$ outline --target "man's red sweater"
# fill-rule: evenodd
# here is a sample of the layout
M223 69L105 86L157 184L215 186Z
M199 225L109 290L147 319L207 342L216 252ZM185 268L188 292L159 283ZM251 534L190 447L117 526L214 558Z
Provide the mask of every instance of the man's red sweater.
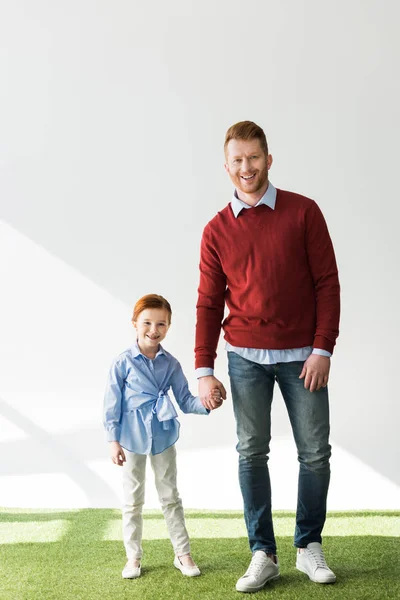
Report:
M287 349L311 346L332 352L339 332L340 292L337 267L333 247L323 215L314 201L298 194L277 189L275 210L265 205L242 210L236 219L229 204L205 226L201 242L200 281L198 292L195 354L197 367L213 367L222 323L227 342L234 346L261 349ZM225 301L230 312L223 322Z

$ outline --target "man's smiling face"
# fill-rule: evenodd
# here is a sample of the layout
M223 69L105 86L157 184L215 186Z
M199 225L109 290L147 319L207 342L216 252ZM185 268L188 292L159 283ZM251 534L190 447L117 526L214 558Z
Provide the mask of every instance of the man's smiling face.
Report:
M267 154L262 148L257 138L250 140L231 139L227 145L226 150L226 159L225 168L238 192L240 198L240 191L249 198L253 198L258 200L257 195L265 193L268 186L268 170L272 163L272 156Z

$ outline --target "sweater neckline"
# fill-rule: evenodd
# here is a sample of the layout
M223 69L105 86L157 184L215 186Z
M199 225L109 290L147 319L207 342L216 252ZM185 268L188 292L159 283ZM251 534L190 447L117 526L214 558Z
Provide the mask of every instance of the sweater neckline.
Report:
M269 211L273 212L273 208L272 210L268 205L262 204L261 205L245 209L244 207L237 217L237 219L244 218L256 218L261 214L264 212Z

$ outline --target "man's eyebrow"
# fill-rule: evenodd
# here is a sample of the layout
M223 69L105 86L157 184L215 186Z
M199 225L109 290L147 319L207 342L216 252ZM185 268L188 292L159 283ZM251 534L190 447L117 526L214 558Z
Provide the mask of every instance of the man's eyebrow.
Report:
M259 154L258 150L253 152L249 153L248 156L258 156ZM233 155L231 158L235 160L236 159L243 158L243 155Z

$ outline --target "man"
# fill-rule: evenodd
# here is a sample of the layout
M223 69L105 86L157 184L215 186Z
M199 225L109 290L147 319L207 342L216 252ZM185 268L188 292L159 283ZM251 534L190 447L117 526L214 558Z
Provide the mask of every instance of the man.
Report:
M280 577L271 512L271 491L268 464L269 445L271 437L270 417L274 383L278 383L287 408L297 448L299 464L298 499L294 544L297 549L296 566L314 582L332 583L337 579L326 563L321 546L321 534L326 516L326 501L330 477L329 412L327 387L331 356L338 333L340 305L338 273L332 244L322 213L314 201L300 195L274 188L267 175L272 163L264 131L253 122L245 121L233 125L227 132L225 142L225 167L235 187L233 200L207 224L202 235L196 333L196 372L199 379L199 395L206 408L216 408L218 401L207 400L208 393L217 386L225 400L226 394L223 384L214 377L214 363L221 325L224 329L234 412L237 427L239 462L239 481L244 503L244 512L252 558L249 568L236 584L237 591L253 592L262 588L268 581ZM223 322L225 302L230 312Z

